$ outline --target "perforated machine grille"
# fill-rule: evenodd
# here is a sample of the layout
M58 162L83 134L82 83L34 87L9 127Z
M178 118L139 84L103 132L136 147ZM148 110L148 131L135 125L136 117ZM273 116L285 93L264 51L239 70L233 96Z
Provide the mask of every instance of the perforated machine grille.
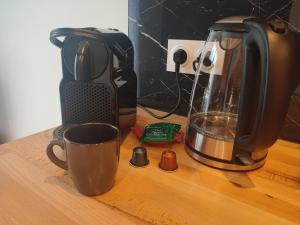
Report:
M64 123L71 124L83 122L105 122L115 124L115 120L113 110L114 104L111 91L108 86L102 83L81 82L77 81L71 81L64 84L63 91L64 116L65 120Z

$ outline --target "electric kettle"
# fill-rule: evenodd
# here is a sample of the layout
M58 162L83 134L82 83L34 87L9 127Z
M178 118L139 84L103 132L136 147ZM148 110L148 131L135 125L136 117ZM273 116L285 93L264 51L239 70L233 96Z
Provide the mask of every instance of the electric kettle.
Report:
M272 20L268 22L252 17L229 17L216 22L210 29L210 33L201 53L192 92L188 118L187 133L185 141L187 153L193 158L204 164L216 168L233 171L247 171L261 167L266 160L268 149L277 139L288 109L289 100L298 83L299 67L296 62L296 34L287 27L285 23L278 20Z

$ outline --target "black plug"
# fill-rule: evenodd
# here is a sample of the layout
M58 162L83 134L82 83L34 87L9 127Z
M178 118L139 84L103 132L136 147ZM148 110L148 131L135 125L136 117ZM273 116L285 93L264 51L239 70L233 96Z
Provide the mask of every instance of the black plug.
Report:
M175 63L175 72L179 73L180 65L184 63L184 61L185 63L187 59L187 55L186 51L182 49L178 49L173 55L173 60Z

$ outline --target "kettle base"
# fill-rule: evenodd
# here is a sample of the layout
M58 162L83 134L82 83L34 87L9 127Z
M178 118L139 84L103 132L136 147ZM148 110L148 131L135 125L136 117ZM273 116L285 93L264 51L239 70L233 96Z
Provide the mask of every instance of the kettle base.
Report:
M250 165L245 165L230 163L231 162L217 161L212 159L204 156L200 153L200 154L195 152L188 147L189 146L185 145L185 149L188 155L195 160L207 166L218 169L229 171L243 172L248 171L254 170L259 168L263 166L266 160L266 158L265 157L260 160L261 161L256 161L256 162Z

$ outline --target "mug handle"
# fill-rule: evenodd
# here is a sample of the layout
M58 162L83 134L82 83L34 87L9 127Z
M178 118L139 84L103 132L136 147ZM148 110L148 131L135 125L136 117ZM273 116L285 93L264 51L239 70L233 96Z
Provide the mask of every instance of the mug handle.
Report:
M47 147L47 155L50 160L59 167L65 170L69 169L68 168L67 166L67 162L59 159L54 153L53 151L53 147L56 145L60 147L63 150L65 150L63 140L51 140Z

